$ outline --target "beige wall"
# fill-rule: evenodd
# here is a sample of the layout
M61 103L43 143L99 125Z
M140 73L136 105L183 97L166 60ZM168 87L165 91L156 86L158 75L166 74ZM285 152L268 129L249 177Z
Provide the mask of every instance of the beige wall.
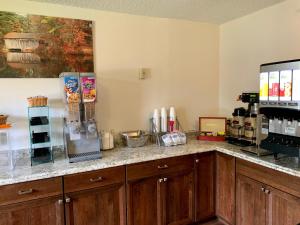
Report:
M97 106L97 121L100 129L113 129L117 131L131 129L148 129L150 114L154 108L164 106L168 107L172 105L176 107L178 116L185 130L196 129L198 115L216 115L218 110L219 29L216 25L168 19L163 19L97 11L49 4L37 3L20 0L1 0L0 5L1 10L83 19L95 20L95 70L97 74L99 95ZM1 79L0 113L5 113L11 116L10 120L14 126L12 138L13 148L28 148L28 136L26 102L26 97L40 94L49 96L55 119L54 134L55 144L61 144L61 120L63 112L60 102L60 88L58 79ZM151 74L146 80L138 80L138 71L140 67L150 68Z
M226 115L230 115L235 107L242 104L235 102L237 95L244 91L259 91L259 68L260 64L275 61L294 59L300 58L300 0L288 0L279 4L244 17L227 23L220 26L220 83L219 98L220 114Z

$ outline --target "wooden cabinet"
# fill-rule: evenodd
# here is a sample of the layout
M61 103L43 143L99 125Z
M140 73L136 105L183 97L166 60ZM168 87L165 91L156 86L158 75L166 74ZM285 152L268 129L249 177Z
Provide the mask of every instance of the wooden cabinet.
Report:
M196 221L204 221L214 217L215 215L215 152L209 152L207 153L197 154L195 157L195 215Z
M194 199L194 183L193 160L193 156L183 156L139 164L131 165L127 167L128 182L127 187L127 213L128 225L151 225L155 224L160 225L181 225L193 223Z
M300 179L283 173L247 162L242 160L237 160L237 183L236 190L237 188L236 199L236 217L237 225L258 225L256 224L265 225L295 225L300 224L300 201L299 190L295 190L300 181ZM270 186L270 185L278 187L276 188ZM291 181L286 183L283 181Z
M160 194L161 189L160 188L159 177L151 177L149 178L141 179L129 182L128 181L127 188L127 217L128 225L148 225L159 224L159 217L161 217L160 211L161 203L158 201Z
M63 202L62 197L55 197L53 198L48 198L42 199L21 203L14 204L0 207L0 225L41 225L64 225L64 215Z
M235 224L235 158L221 153L217 153L216 156L216 215L220 218L224 220L231 225Z
M66 217L67 225L125 225L125 197L124 185L119 185L115 185L111 187L104 187L86 191L80 192L71 193L67 194L66 201Z
M267 199L267 224L270 225L293 225L300 224L300 198L281 191L275 189L270 187L267 187L267 191L266 192L268 196Z
M200 154L169 158L130 165L110 168L56 178L47 179L10 185L0 186L0 225L188 225L197 222L204 222L217 217L226 224L235 225L300 225L300 179L290 175L220 153L208 152Z
M62 182L61 178L55 178L51 179L47 179L4 186L0 187L1 196L0 207L0 225L64 225L64 214L62 190Z
M242 175L237 175L237 187L236 185L237 192L236 197L237 201L236 212L236 224L239 225L295 225L300 223L300 198L294 196L271 187L247 177Z
M162 187L161 188L161 195L160 197L164 203L163 206L164 206L162 210L163 214L162 219L162 224L171 225L176 225L191 224L193 221L193 215L194 206L193 208L194 200L194 175L193 170L184 171L176 174L171 174L164 177L161 183Z
M237 175L236 182L236 225L266 225L266 201L265 186L261 183L242 175Z
M72 175L65 177L65 201L66 223L68 225L125 225L125 213L125 167L116 167L114 168L106 169L92 172Z

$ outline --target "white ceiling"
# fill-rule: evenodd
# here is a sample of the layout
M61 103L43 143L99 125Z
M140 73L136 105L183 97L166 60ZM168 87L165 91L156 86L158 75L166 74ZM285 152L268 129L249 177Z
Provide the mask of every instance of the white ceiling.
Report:
M72 6L86 8L105 10L140 15L169 18L185 19L189 20L220 24L224 23L233 19L238 18L256 11L283 1L285 0L30 0L32 1L45 2Z

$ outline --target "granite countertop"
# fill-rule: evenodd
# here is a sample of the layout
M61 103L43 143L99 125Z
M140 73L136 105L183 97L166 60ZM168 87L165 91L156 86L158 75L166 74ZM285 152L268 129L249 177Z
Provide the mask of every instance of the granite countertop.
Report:
M185 145L172 147L159 147L155 145L150 145L138 148L117 148L113 150L106 151L102 151L102 159L75 163L69 163L67 159L62 154L55 157L55 162L43 164L31 167L29 157L23 157L18 160L15 169L10 171L2 169L0 171L0 186L4 185L17 183L60 176L77 173L124 165L171 157L198 153L212 151L216 150L223 153L230 155L273 169L298 177L300 177L300 168L297 167L297 159L285 157L279 160L275 161L273 156L265 156L259 157L253 154L241 151L239 147L223 142L208 142L192 140Z

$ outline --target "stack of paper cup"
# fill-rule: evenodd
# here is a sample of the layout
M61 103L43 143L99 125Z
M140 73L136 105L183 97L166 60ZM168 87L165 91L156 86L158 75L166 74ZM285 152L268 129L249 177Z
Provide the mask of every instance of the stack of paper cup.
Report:
M160 117L158 109L155 109L153 115L153 131L156 133L160 132Z
M161 132L167 132L168 130L167 125L168 127L167 122L168 124L167 111L165 107L162 107L161 110Z
M176 129L176 114L175 109L174 107L170 107L170 113L169 117L170 115L169 127L169 131L172 132Z

